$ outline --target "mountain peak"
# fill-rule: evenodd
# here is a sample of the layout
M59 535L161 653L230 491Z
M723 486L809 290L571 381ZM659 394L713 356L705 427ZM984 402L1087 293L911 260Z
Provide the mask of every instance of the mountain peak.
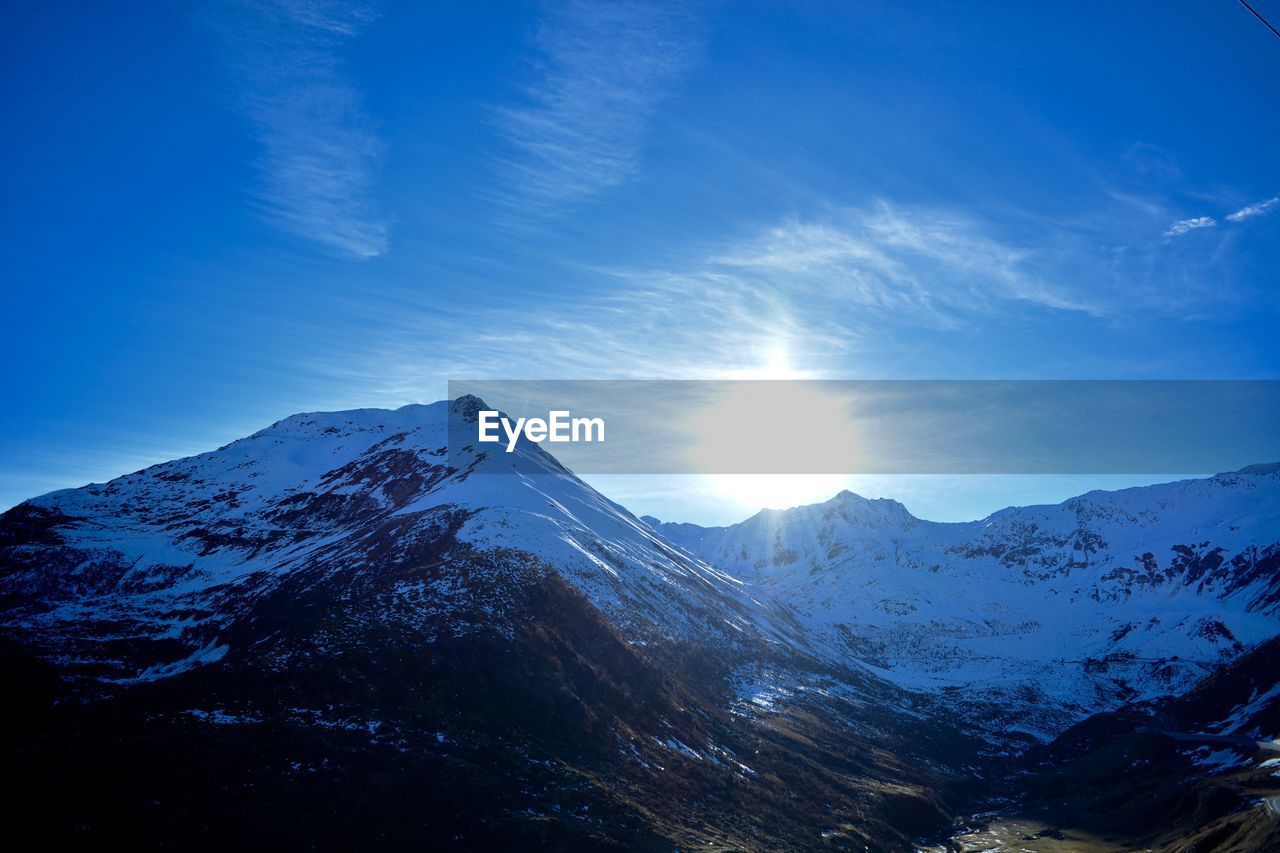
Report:
M465 422L472 422L476 420L480 411L489 409L488 405L478 396L470 394L466 394L449 401L449 412L451 416L459 417Z
M894 499L886 498L868 498L844 488L825 503L829 504L834 503L864 505L893 506L905 508L901 503Z
M870 499L848 490L842 490L833 498L821 506L840 510L846 519L868 521L875 519L883 519L898 523L910 523L918 521L901 502L890 498L878 498Z
M909 525L919 522L898 500L886 498L870 499L848 490L842 490L827 501L782 509L764 509L742 524L762 523L772 526L794 523L808 525L818 518L828 519L838 518L855 525L865 527L879 527Z

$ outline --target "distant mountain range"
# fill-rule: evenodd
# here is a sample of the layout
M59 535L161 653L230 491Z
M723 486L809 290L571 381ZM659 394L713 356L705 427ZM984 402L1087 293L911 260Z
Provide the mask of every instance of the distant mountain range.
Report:
M802 628L806 642L836 660L856 660L905 688L999 697L1000 706L1020 713L1001 722L1047 737L1084 714L1112 707L1122 701L1180 692L1256 643L1276 635L1280 612L1280 479L1274 470L1261 470L1114 492L1092 492L1057 505L1006 509L974 523L948 524L917 520L896 500L868 500L845 491L827 503L782 511L766 510L737 525L711 529L647 519L655 529L707 562L747 583L757 598Z
M52 842L196 846L265 845L502 846L912 849L967 830L967 816L997 803L1047 818L1037 797L1103 785L1071 763L1106 739L1066 754L1057 746L1086 727L1161 746L1189 790L1204 790L1198 744L1146 733L1177 724L1275 738L1280 681L1263 644L1280 634L1280 466L1260 466L1201 480L1081 496L1053 507L1009 508L975 523L943 524L917 520L900 503L842 493L824 504L762 513L732 527L708 528L638 518L593 490L536 445L522 441L513 453L446 446L448 413L472 419L484 403L464 398L425 406L297 415L219 450L25 502L0 516L0 648L17 699L6 708L6 757L27 782L16 813L47 827ZM1211 830L1250 844L1273 837L1260 798L1273 781L1246 747L1228 747L1214 780L1253 774L1219 798L1250 818L1224 822L1220 809L1161 817L1163 828L1106 820L1106 808L1081 807L1054 832L1093 822L1120 840L1175 844ZM1246 670L1255 693L1212 686Z

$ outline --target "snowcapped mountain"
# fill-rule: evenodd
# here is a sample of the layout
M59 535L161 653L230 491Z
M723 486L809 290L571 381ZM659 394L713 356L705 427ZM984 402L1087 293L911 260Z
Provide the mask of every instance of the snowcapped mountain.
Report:
M464 398L425 406L297 415L220 449L97 484L33 498L0 516L0 661L19 700L4 709L5 755L30 783L25 809L55 809L69 841L112 842L145 826L150 840L172 846L203 825L223 847L250 837L288 842L299 819L340 846L363 844L372 825L391 846L550 844L556 846L809 848L822 844L895 851L941 835L1026 734L1049 738L1097 711L1180 692L1280 631L1280 467L1264 466L1211 478L1079 497L1055 506L1006 509L976 523L940 524L915 519L900 503L842 493L824 504L762 513L725 529L638 519L588 486L535 444L521 442L511 454L448 441L449 417L474 420L482 402ZM1267 688L1226 709L1251 723L1272 720L1279 695Z
M40 815L60 840L103 847L127 839L187 847L195 826L210 847L288 844L301 826L336 847L510 846L787 848L838 838L861 849L902 849L945 828L951 815L939 792L953 772L976 761L984 742L922 713L928 702L866 673L813 660L793 625L782 624L735 579L684 552L527 443L512 454L446 446L448 403L396 410L297 415L211 453L160 465L112 481L35 498L0 516L0 662L16 700L1 709L5 764L26 781L17 810ZM464 397L452 414L472 418L481 403ZM822 793L797 802L796 789Z
M1055 506L1006 509L973 523L947 524L917 520L901 503L842 493L826 503L783 511L768 510L727 529L637 519L568 472L537 445L522 440L514 454L446 447L448 406L473 419L481 401L465 397L451 404L297 415L210 453L158 465L107 483L47 494L9 511L0 527L0 591L10 620L71 668L124 681L161 677L220 659L237 622L280 584L338 584L350 594L377 595L383 611L430 624L435 634L464 632L480 624L512 630L511 589L553 571L572 585L632 644L666 638L751 655L811 655L850 679L853 668L928 694L954 695L1025 712L1021 725L1044 736L1082 716L1129 699L1178 692L1251 646L1280 632L1280 474L1274 466L1145 488L1090 493ZM778 687L746 673L743 690L751 697ZM423 562L448 568L428 574L404 571Z
M689 556L569 473L535 444L522 441L514 454L460 450L447 460L447 404L296 415L216 451L151 467L100 485L56 492L28 501L5 515L0 534L0 589L10 617L67 663L119 679L150 679L215 661L228 650L223 630L282 582L349 582L371 594L371 583L389 611L432 621L436 632L463 632L477 622L510 626L509 585L526 582L554 568L634 643L663 636L727 647L759 634L761 612L743 593L741 582ZM448 563L451 569L431 576L402 570L421 563ZM451 404L474 413L480 402L466 397Z
M648 521L668 538L749 585L754 595L794 621L833 658L861 660L902 686L972 696L999 694L1006 707L1021 706L1028 714L1020 724L1049 735L1074 718L1130 699L1179 692L1249 647L1280 633L1280 475L1272 465L1214 477L1113 492L1092 492L1057 505L1007 509L972 523L933 523L915 518L896 500L868 500L845 491L826 503L783 511L768 510L726 529Z

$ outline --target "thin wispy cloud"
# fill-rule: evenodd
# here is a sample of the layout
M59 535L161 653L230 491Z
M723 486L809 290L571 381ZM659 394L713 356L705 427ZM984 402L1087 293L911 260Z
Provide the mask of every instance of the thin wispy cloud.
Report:
M1225 221L1236 224L1252 218L1265 215L1280 206L1280 197L1273 197L1262 201L1248 205L1223 217ZM1212 216L1199 216L1175 221L1164 233L1164 237L1176 237L1184 235L1194 230L1215 227L1220 223Z
M749 376L783 352L793 369L807 375L856 376L868 369L860 353L890 350L896 338L916 338L922 330L978 328L1008 314L1008 308L1092 316L1105 310L1047 280L1037 253L1001 240L992 227L952 212L881 205L835 211L820 218L788 220L656 267L593 269L592 295L560 299L544 293L519 304L457 306L444 311L437 303L377 320L380 338L350 342L367 347L363 358L352 358L345 341L333 341L335 357L323 366L335 384L359 389L361 403L375 405L442 394L444 377L569 378L696 378Z
M262 183L255 193L263 216L281 229L316 243L336 256L352 259L370 259L388 251L387 224L372 197L383 146L363 108L361 94L350 74L343 69L342 54L349 44L378 14L372 5L322 0L256 0L235 6L235 14L214 23L221 34L236 87L237 103L254 125L263 148L258 164Z
M1034 252L999 239L981 222L951 212L925 209L910 210L882 203L869 208L844 210L823 222L792 221L767 231L714 262L797 290L814 290L913 322L939 321L943 324L1008 301L1022 301L1046 308L1097 313L1097 308L1046 281L1039 271Z
M696 16L684 4L649 2L603 2L594 0L571 0L549 7L534 39L538 55L531 83L524 87L525 104L498 109L499 126L514 153L500 163L507 203L533 215L553 212L566 204L585 199L631 179L639 170L645 136L655 110L671 93L692 62L700 46Z
M1264 215L1270 212L1274 209L1280 206L1280 197L1273 197L1264 201L1248 205L1226 216L1226 220L1237 223L1253 217Z
M1217 226L1217 221L1213 217L1207 216L1201 216L1175 221L1164 233L1164 237L1176 237L1184 235L1195 230L1213 227Z

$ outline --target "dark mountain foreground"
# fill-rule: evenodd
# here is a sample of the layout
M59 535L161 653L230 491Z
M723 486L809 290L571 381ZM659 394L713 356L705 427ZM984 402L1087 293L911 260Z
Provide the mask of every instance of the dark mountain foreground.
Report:
M1088 718L1049 744L1030 749L1017 764L1017 770L994 787L1005 795L999 814L956 837L959 849L993 849L981 845L1004 843L1035 851L1071 850L1280 851L1280 811L1267 801L1280 793L1280 743L1270 740L1270 749L1258 743L1280 729L1280 640L1272 640L1218 671L1184 696L1133 705Z
M484 632L427 647L414 635L374 624L338 655L283 669L263 665L271 645L166 679L88 695L69 688L54 669L9 644L3 657L14 699L5 706L5 763L22 783L11 802L13 820L54 847L135 845L175 847L296 846L345 849L375 843L397 848L549 846L568 849L801 848L828 844L874 850L905 849L950 827L960 779L952 769L971 759L978 744L930 720L902 719L891 711L806 701L761 717L731 713L715 669L703 671L698 653L656 655L628 647L568 585L551 576L522 590L523 619L514 638ZM353 619L350 609L337 605L318 621ZM282 628L298 641L317 625Z

